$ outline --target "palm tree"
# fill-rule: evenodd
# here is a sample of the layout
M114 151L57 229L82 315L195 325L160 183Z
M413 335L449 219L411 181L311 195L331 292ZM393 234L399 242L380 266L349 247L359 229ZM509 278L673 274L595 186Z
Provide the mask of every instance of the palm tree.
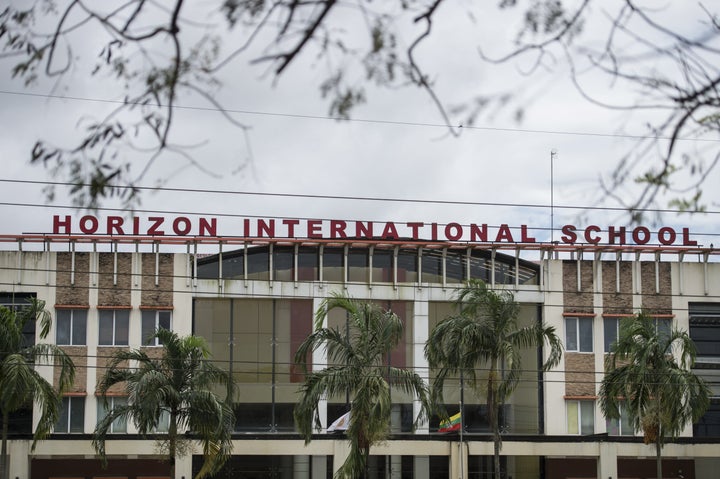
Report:
M696 351L692 341L686 332L675 329L665 333L658 331L654 319L642 312L621 322L619 336L612 353L607 357L606 367L608 371L603 379L600 391L600 406L606 418L619 419L623 408L636 433L643 430L645 444L654 443L656 451L657 477L662 478L661 449L667 437L676 437L690 420L695 421L702 416L709 404L710 390L703 380L689 371L695 362Z
M36 403L40 412L40 418L34 435L33 450L37 441L46 437L51 431L58 419L62 401L62 393L73 383L75 370L72 360L61 348L51 344L40 343L32 345L26 344L23 335L23 327L30 322L37 322L40 327L40 339L47 338L52 323L51 316L44 308L45 302L32 299L27 307L16 310L0 306L0 410L2 418L2 443L0 455L0 477L9 478L9 463L7 455L7 445L10 414ZM42 361L52 361L59 370L59 390L55 390L53 386L35 370L35 364Z
M336 474L336 478L368 477L368 458L371 446L388 437L391 417L391 387L416 396L420 401L421 409L415 421L416 425L428 418L429 402L427 387L421 377L409 370L393 367L388 364L388 353L400 342L404 325L397 315L369 302L360 301L338 294L324 300L315 316L315 331L308 336L298 349L294 361L303 368L306 374L304 382L300 389L300 399L294 410L294 416L297 427L308 443L311 439L313 429L321 427L317 405L321 398L348 394L351 402L350 417L347 435L350 442L350 454ZM327 312L335 307L348 312L349 332L321 327ZM306 358L311 351L326 347L328 367L318 371L307 372Z
M160 328L153 335L162 345L161 358L152 358L143 350L125 350L115 353L99 386L99 392L108 407L106 395L109 388L117 384L124 384L127 397L126 404L116 405L97 424L93 439L93 447L104 461L106 456L105 442L113 422L132 419L140 434L153 434L163 427L163 421L168 420L167 431L159 441L168 458L171 478L175 478L175 457L184 453L188 445L182 431L188 429L201 442L204 458L203 466L196 477L200 478L218 471L227 459L232 448L231 437L235 421L233 410L229 401L232 397L232 379L228 373L212 365L208 360L210 352L204 339L193 335L181 337L174 332ZM227 401L222 400L212 389L223 385L229 392Z
M437 368L437 374L433 381L432 396L436 404L443 404L443 389L445 379L450 375L459 375L468 384L477 390L480 386L478 375L480 371L487 371L486 383L488 420L492 431L494 443L494 478L500 479L500 457L501 439L499 429L499 408L512 394L519 382L521 371L521 350L548 344L550 348L542 369L546 370L558 364L562 355L562 345L553 327L547 327L539 322L527 327L518 327L519 306L511 292L491 290L481 280L470 280L457 291L455 305L457 314L442 321L432 330L425 346L425 354L431 368Z

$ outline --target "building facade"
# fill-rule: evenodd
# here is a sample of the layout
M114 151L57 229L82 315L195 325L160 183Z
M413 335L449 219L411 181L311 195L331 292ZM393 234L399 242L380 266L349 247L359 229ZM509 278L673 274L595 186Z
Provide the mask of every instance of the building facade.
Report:
M455 290L467 279L480 278L495 288L510 289L521 306L521 324L545 321L564 339L563 363L545 374L538 370L544 351L525 351L521 382L509 402L502 407L502 464L507 478L654 478L654 449L620 421L605 421L597 402L605 358L622 318L643 309L655 317L659 328L677 327L689 331L698 348L697 372L713 386L714 401L705 416L662 450L667 478L716 478L720 465L720 264L712 260L717 251L703 247L507 245L448 242L351 240L217 240L215 254L198 255L190 238L180 253L170 241L142 238L124 244L115 237L71 238L21 237L21 247L0 251L0 303L18 307L31 296L43 300L55 319L47 340L63 347L74 359L78 373L73 387L63 398L63 415L51 437L31 449L32 410L16 415L11 423L10 476L19 479L115 477L138 478L169 475L153 439L139 436L132 423L115 424L107 448L109 464L103 469L91 446L92 431L106 410L97 395L97 384L117 348L159 348L145 341L158 326L206 338L216 364L230 371L240 387L234 400L236 415L233 454L219 477L327 478L344 460L349 449L342 433L326 433L327 426L347 411L348 397L330 397L319 404L323 427L307 446L294 429L292 412L303 376L292 360L298 346L312 330L314 316L322 300L337 292L377 303L397 313L405 324L404 339L388 360L394 365L413 369L429 382L433 376L424 357L424 346L433 327L452 313ZM463 409L463 433L439 433L437 417L413 431L412 424L419 407L414 398L394 390L391 438L371 450L372 475L379 478L491 477L493 446L487 422L484 395L461 389L458 380L448 382L445 398L448 411ZM202 463L198 450L177 459L177 477L191 478ZM325 324L343 329L345 315L331 310ZM37 365L44 377L57 382L52 365ZM110 405L124 401L121 389L109 391ZM322 368L325 362L322 351L312 355L313 368ZM38 340L30 330L28 340Z

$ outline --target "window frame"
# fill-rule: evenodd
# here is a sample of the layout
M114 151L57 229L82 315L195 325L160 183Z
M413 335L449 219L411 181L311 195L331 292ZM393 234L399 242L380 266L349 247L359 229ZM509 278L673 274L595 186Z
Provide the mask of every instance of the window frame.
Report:
M87 325L88 309L84 308L56 308L56 322L55 341L56 345L65 346L87 346ZM61 314L65 313L69 313L69 329L67 336L69 339L65 342L61 342L60 335L61 324L65 321L61 321ZM81 343L76 341L75 335L76 327L76 323L80 322L80 318L76 318L76 313L83 313L83 317L82 317L84 333Z
M619 330L621 321L625 319L634 317L634 315L609 315L603 317L603 345L605 353L612 353L613 351L611 347L617 340L619 337ZM662 316L659 317L650 315L654 322L656 333L661 331L660 324L667 324L666 333L671 334L673 327L673 318ZM615 323L613 330L614 330L614 339L608 343L607 338L607 334L609 330L608 324L611 320Z
M633 427L627 414L627 408L625 407L625 403L621 403L619 407L620 411L620 418L616 419L606 418L606 432L612 436L634 436L635 432ZM611 429L618 429L618 434L611 434Z
M130 308L103 308L98 310L98 346L129 346L130 312ZM112 339L110 343L104 342L102 338L103 325L103 321L108 320L102 316L112 312ZM126 329L127 333L123 343L119 342L118 335L118 313L122 313L127 315L126 322L127 320ZM126 318L120 318L121 320Z
M127 405L128 398L125 396L106 396L105 398L101 397L97 397L97 421L98 423L111 411L116 407L116 403L122 400L122 404L117 404L117 406ZM127 434L127 417L123 420L119 418L113 421L108 432L114 434ZM108 403L107 408L105 405L105 399Z
M162 342L158 338L150 338L151 335L161 327L168 330L172 331L172 309L157 309L147 308L141 310L141 345L145 347L157 347L162 346ZM163 313L167 313L167 327L160 324L162 320L161 316ZM153 326L150 331L146 326L146 321L150 321L151 315L152 315ZM147 342L152 339L152 343Z
M564 317L565 337L565 349L567 352L590 353L594 353L594 316L584 316L568 315ZM589 346L589 350L584 350L583 347L581 329L581 324L589 324L590 337ZM569 339L570 335L570 329L568 326L569 322L575 322L575 339L574 337L575 344L574 348L571 348Z
M566 433L569 435L576 435L583 436L595 434L595 403L594 399L570 399L565 401L566 405ZM587 411L591 412L591 419L589 423L591 426L591 431L584 431L583 426L585 424L583 421L583 411L587 412ZM574 413L577 415L575 422L577 426L577 432L572 432L570 427L571 405L575 405L575 409ZM587 407L583 407L584 404Z
M86 396L63 396L58 419L52 432L60 434L80 434L84 433L85 423L85 414ZM77 429L77 415L81 415L80 427ZM58 429L61 425L65 426L62 430ZM76 420L74 424L73 417Z

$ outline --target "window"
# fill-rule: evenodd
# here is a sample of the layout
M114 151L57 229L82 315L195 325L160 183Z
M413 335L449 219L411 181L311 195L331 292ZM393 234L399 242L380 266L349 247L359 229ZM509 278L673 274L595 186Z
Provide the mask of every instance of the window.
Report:
M612 346L617 340L619 335L620 325L624 319L630 319L632 318L620 317L606 317L604 320L604 348L605 352L612 352ZM669 336L672 328L672 318L655 318L656 329L660 336Z
M566 335L566 341L565 346L567 351L586 352L593 352L593 317L569 317L565 319Z
M103 397L98 397L97 405L98 404L97 412L98 422L106 416L109 412L114 410L117 407L121 407L127 405L127 397L106 397L107 405ZM109 432L112 433L127 433L127 421L125 416L114 420L110 427Z
M169 431L170 417L170 412L166 409L162 409L159 417L157 426L150 432L157 433L166 433Z
M604 352L612 352L612 346L617 340L619 333L619 326L621 318L617 317L605 317L604 320Z
M630 436L634 435L634 430L629 417L627 413L627 409L624 404L620 404L620 419L606 419L606 430L609 435L617 436L621 435L626 436Z
M142 313L141 338L143 345L152 346L158 346L162 344L158 338L152 338L157 329L161 328L171 330L171 311L165 310L144 310Z
M128 345L129 320L130 310L120 310L104 309L99 311L99 345L110 345L115 346Z
M84 432L84 421L85 397L64 397L62 400L62 404L58 421L55 426L54 431L56 433L80 433Z
M567 430L568 434L590 435L594 433L594 402L587 400L574 400L566 402L567 416Z
M14 311L18 311L21 309L29 306L30 300L36 298L36 293L19 293L0 293L0 305ZM28 321L24 326L22 331L24 343L25 346L31 346L35 344L36 321Z
M57 328L56 335L56 344L61 345L86 345L87 310L83 309L59 309L56 315Z

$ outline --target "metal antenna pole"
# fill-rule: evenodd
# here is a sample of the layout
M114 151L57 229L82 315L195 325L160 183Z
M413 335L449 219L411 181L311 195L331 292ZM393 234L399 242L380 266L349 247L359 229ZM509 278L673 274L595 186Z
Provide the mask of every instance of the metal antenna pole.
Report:
M550 178L551 188L550 195L551 217L551 223L550 227L551 231L551 243L554 243L554 161L557 155L557 151L553 148L550 153Z

